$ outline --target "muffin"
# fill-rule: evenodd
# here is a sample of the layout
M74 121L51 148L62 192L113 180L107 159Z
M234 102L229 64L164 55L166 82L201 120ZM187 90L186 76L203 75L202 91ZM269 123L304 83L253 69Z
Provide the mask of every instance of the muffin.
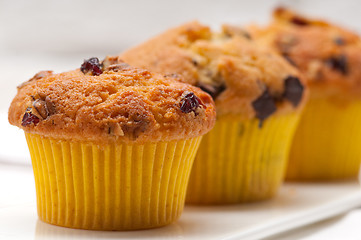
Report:
M198 87L212 95L216 105L217 117L215 126L203 139L195 160L187 192L186 202L194 204L225 204L247 202L268 199L275 195L283 179L289 147L305 98L305 87L302 77L297 70L282 57L266 47L254 43L247 32L235 26L225 25L220 33L214 32L208 27L197 22L191 22L170 30L120 55L121 58L133 65L170 75L179 76L179 81L184 81Z
M86 60L80 69L54 75L51 71L40 72L20 86L9 110L9 123L24 129L30 152L35 178L38 212L39 218L44 222L65 227L100 230L129 230L159 227L173 222L180 216L184 205L186 189L193 160L202 136L213 127L215 120L215 108L211 97L196 87L181 83L170 77L131 67L125 63L116 61L111 57L107 57L101 64L97 58Z
M302 115L299 126L296 131L290 154L289 166L287 172L287 180L322 181L356 178L360 169L361 155L360 147L361 137L361 128L359 122L361 122L361 42L359 36L347 30L320 20L310 19L283 8L275 9L273 22L266 27L251 26L250 30L253 38L265 45L269 45L281 54L303 72L310 89L310 98Z

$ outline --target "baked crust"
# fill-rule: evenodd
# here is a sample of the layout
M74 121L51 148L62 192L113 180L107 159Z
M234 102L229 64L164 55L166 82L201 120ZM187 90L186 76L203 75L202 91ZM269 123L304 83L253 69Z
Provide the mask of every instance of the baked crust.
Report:
M13 125L17 126L28 132L57 139L67 139L97 142L120 141L132 143L167 141L186 139L203 135L211 129L215 122L215 109L213 100L208 94L195 87L180 82L169 76L165 76L129 66L113 57L107 59L103 62L104 72L98 76L76 70L58 74L53 74L49 71L39 74L18 88L18 92L11 104L9 111L9 122ZM200 102L187 112L181 110L185 95L193 93Z
M284 8L277 8L273 14L273 21L268 26L264 27L254 25L247 27L253 38L262 44L270 46L281 54L301 70L313 91L312 95L317 95L342 96L346 98L361 98L361 41L359 36L345 29L322 20L314 19L306 17Z
M228 25L224 25L220 33L214 32L208 27L197 22L190 22L167 31L152 39L121 54L120 58L132 65L167 74L176 73L184 77L180 80L200 87L214 96L218 116L225 115L235 115L245 119L249 119L259 116L254 106L255 101L263 96L267 90L277 108L277 113L290 112L301 109L305 99L305 92L301 93L302 97L295 105L283 97L286 91L285 86L286 78L295 77L304 85L304 81L297 69L287 62L284 58L268 48L254 43L247 32L238 27Z

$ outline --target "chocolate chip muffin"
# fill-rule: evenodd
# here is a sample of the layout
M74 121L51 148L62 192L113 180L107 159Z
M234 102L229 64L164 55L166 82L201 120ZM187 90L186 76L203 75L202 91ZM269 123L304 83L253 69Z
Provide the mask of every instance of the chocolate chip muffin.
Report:
M361 117L361 41L359 36L345 29L321 20L314 19L303 16L284 8L279 8L274 11L273 21L267 27L253 26L249 27L252 37L262 44L270 46L281 54L304 74L310 88L310 98L303 114L292 145L287 176L288 180L323 180L356 178L360 169L361 155L358 142L361 142L361 128L359 124Z
M34 170L37 196L38 214L41 220L56 225L74 228L105 230L128 230L158 227L175 221L180 215L184 205L186 188L192 163L202 135L206 133L213 127L215 120L215 108L212 98L198 88L176 81L172 76L165 76L130 66L111 57L107 57L101 64L97 58L86 59L80 69L53 75L51 71L41 72L20 86L9 110L9 122L24 130L30 151Z
M267 199L274 195L282 181L290 142L301 110L305 100L306 90L303 78L295 67L274 51L264 45L256 44L247 32L236 26L224 25L221 32L214 32L209 27L197 22L191 22L167 31L152 39L121 54L119 58L125 60L131 64L168 75L179 76L179 80L197 86L211 95L216 103L217 117L215 128L203 138L192 171L186 202L198 204L222 204L252 201Z

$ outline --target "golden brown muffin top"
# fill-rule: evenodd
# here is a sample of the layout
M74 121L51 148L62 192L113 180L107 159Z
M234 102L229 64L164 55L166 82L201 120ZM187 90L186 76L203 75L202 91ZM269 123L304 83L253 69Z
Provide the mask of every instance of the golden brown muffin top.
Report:
M195 87L177 81L170 76L165 76L145 70L131 67L126 63L118 61L117 57L107 57L101 65L95 57L85 61L81 69L58 74L54 74L50 71L40 72L27 82L19 86L17 94L11 104L9 111L9 122L21 128L25 131L57 139L67 139L97 142L106 142L119 140L124 142L137 143L180 140L195 137L205 134L213 127L215 120L215 108L212 98L206 93Z
M191 22L169 30L142 44L121 54L120 58L133 65L155 71L170 74L174 73L179 74L184 78L179 81L185 81L206 91L214 98L217 110L217 116L226 115L232 115L247 119L258 118L262 121L275 112L292 112L300 108L304 99L304 85L303 80L298 71L281 56L275 53L268 48L255 44L247 33L239 27L225 25L219 33L212 31L209 27L196 22Z
M253 38L265 45L269 45L275 49L303 72L310 86L314 89L318 89L325 94L330 94L341 93L344 95L361 97L361 39L355 34L338 26L330 24L324 21L315 19L307 18L289 10L282 8L277 8L273 14L273 21L268 27L251 26L248 28Z

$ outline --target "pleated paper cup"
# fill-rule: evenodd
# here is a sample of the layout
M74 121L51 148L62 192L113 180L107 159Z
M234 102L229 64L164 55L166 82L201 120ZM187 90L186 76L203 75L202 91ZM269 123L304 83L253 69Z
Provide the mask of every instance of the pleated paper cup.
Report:
M103 145L46 138L38 135L26 133L26 137L30 151L34 171L38 212L39 218L43 221L55 225L73 228L101 230L129 230L153 228L166 225L178 219L183 209L187 184L191 168L201 137L180 141L138 144L115 143Z
M309 100L302 115L300 122L295 134L294 141L291 148L289 164L286 176L288 180L308 181L323 180L321 181L348 179L352 178L356 179L360 170L361 157L361 101L357 101L347 102L343 104L333 102L327 99L314 98Z
M264 121L262 127L259 126L259 120L255 119L242 121L237 120L237 118L225 117L217 119L215 127L209 133L204 136L198 151L193 167L187 192L186 203L193 204L227 204L258 201L268 199L274 196L283 180L291 141L299 117L298 113L284 115L274 115Z

